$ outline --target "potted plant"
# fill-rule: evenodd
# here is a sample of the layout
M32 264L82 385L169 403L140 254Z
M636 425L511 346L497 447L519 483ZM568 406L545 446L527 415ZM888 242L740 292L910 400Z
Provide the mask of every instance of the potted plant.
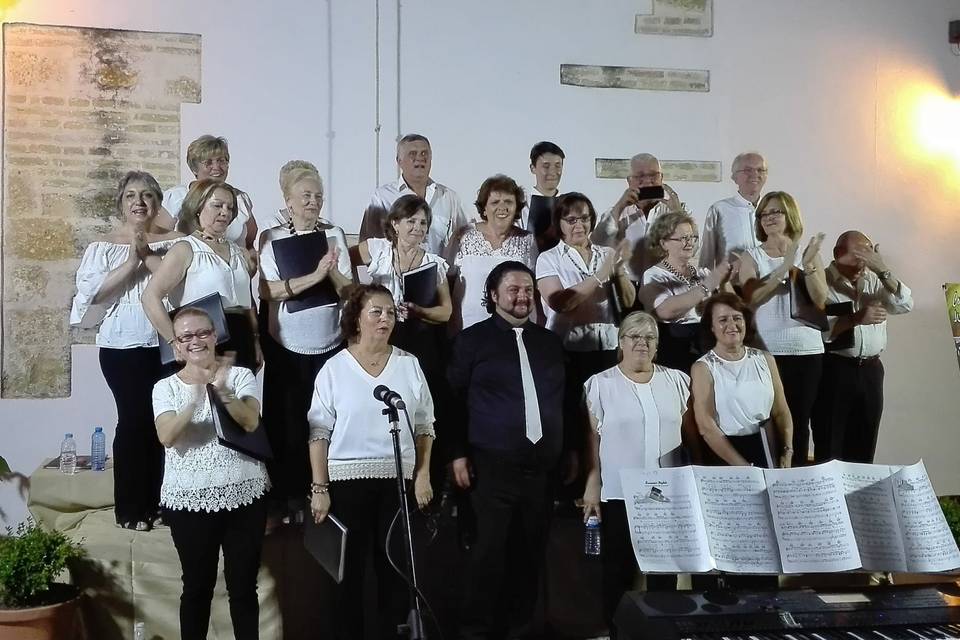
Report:
M76 637L78 589L71 585L57 583L56 579L70 561L80 558L85 554L79 544L71 541L62 532L45 530L33 521L18 526L15 531L8 527L6 536L0 538L0 637L25 640L70 639Z

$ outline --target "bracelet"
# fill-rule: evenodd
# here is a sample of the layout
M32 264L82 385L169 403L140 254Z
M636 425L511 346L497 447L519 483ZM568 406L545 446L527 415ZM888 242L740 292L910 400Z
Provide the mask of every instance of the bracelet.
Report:
M709 297L710 296L710 292L706 285L701 282L697 282L695 286L701 288L705 295L705 297Z
M881 272L877 275L881 281L886 280L891 278L892 274L890 270L886 270L886 271Z
M599 286L604 286L605 282L599 278L596 274L592 274L592 276L597 282Z
M793 448L789 446L785 446L781 449L783 454L791 453L795 452Z
M295 294L290 286L290 280L286 278L283 282L284 288L288 296L292 298Z
M322 494L329 494L329 483L311 483L311 495Z
M809 269L805 268L804 271L804 275L807 276L811 275L817 272L818 268L814 265L813 267Z

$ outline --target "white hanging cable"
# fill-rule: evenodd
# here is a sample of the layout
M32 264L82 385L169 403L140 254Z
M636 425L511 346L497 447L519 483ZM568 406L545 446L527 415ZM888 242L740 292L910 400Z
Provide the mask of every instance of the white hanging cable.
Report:
M326 133L327 143L327 161L326 168L328 185L334 185L334 160L333 141L335 136L333 111L334 107L334 95L333 38L333 19L332 6L333 0L327 0L327 86L327 129ZM333 199L334 189L328 187L325 194L326 204L328 215L335 210Z
M404 133L401 124L401 29L402 21L401 0L396 0L396 80L396 123L397 141Z
M375 114L375 165L376 185L380 185L380 136L381 130L380 95L381 89L380 66L380 28L381 24L380 17L380 0L376 0L375 7L376 16L375 35L375 68L376 96L375 101L376 105Z

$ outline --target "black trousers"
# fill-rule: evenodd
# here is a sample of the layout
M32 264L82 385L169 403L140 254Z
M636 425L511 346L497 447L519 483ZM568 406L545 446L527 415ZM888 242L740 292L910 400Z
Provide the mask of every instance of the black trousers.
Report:
M222 547L224 559L224 575L228 593L231 618L236 640L256 640L259 636L259 608L257 596L257 580L266 519L266 500L262 497L249 504L235 509L212 512L164 509L164 520L170 526L172 538L181 562L183 589L180 608L180 636L182 640L206 639L208 630L212 597L217 580L219 556Z
M883 407L883 391L884 369L879 357L863 360L831 354L824 356L823 372L817 401L814 408L812 423L815 459L819 463L835 458L852 462L873 463Z
M378 630L376 637L384 640L397 638L397 625L404 623L409 609L408 589L405 582L390 565L386 555L385 543L389 527L399 508L396 479L361 479L330 482L331 512L348 528L344 579L336 591L336 618L334 622L335 636L338 640L364 640L365 626L371 612L365 608L364 587L367 564L371 557L376 580ZM402 519L394 525L390 543L390 556L398 566L406 572L407 566Z
M100 348L99 355L101 370L115 400L118 417L113 444L113 459L115 514L119 523L152 520L158 512L160 488L163 474L164 450L158 439L152 410L152 390L157 381L173 372L171 368L161 365L158 347L126 349Z
M524 622L532 619L537 597L545 554L551 507L550 484L552 474L542 469L506 463L487 452L474 451L471 457L476 476L470 499L477 519L476 540L470 551L459 638L464 639L482 639L505 638L512 618Z
M632 547L626 507L623 500L611 500L601 504L601 526L602 600L604 617L611 634L615 637L613 617L617 607L625 592L631 589L638 569L635 555ZM647 574L647 591L675 590L677 585L677 576L673 574Z
M273 460L266 464L272 483L271 498L284 502L295 499L302 502L308 494L311 480L308 446L309 427L307 419L316 377L323 365L334 355L342 349L342 344L330 351L320 354L299 354L274 343L263 353L269 358L265 364L263 387L263 421L273 453Z
M785 398L790 411L793 423L793 445L792 467L805 466L808 461L810 433L810 420L820 384L823 362L823 354L794 356L780 355L774 356L784 389Z

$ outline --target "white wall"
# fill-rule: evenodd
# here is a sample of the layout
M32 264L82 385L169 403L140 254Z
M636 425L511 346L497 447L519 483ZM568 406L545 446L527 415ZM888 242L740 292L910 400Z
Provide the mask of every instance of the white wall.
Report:
M768 187L791 191L799 200L810 231L823 230L831 240L845 228L861 228L881 245L893 269L913 288L917 310L890 322L890 349L885 356L887 401L877 460L904 464L923 456L940 492L960 493L960 438L955 436L960 377L945 318L941 282L960 278L955 236L960 225L960 139L949 163L917 142L915 105L925 94L943 100L960 92L960 57L953 56L947 43L947 20L960 18L960 0L805 0L716 0L714 38L641 37L632 33L633 15L647 4L633 0L524 2L489 0L485 2L405 0L400 11L400 102L397 106L397 3L381 1L379 161L377 157L374 2L291 0L269 6L250 0L218 3L172 0L144 5L123 0L21 2L6 14L7 21L198 33L203 35L203 103L183 107L183 146L202 132L226 135L231 142L231 181L252 193L261 220L282 204L275 177L281 163L299 157L315 160L328 182L327 214L349 231L355 231L365 200L376 183L394 177L393 142L399 129L427 133L434 146L434 175L471 202L483 177L503 171L528 184L528 148L539 139L555 139L568 153L563 188L586 191L601 208L613 203L624 185L593 178L594 157L627 157L642 150L670 159L721 159L728 174L730 158L743 149L760 149L772 167ZM62 432L70 428L85 442L92 425L103 424L110 433L116 413L90 346L74 348L73 398L42 401L0 400L0 453L25 474L56 451ZM560 87L560 63L710 69L712 90L707 94L663 93ZM710 202L732 193L732 183L675 185L690 208L701 216ZM0 489L1 520L18 521L25 512L12 487Z

